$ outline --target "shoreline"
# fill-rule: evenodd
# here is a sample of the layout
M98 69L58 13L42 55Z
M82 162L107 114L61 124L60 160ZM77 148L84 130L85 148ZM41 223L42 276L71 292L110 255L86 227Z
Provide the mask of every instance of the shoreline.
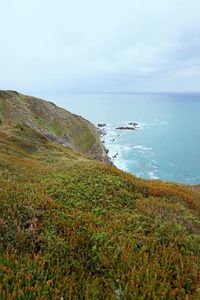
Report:
M171 163L170 161L163 166L159 164L163 162L159 160L159 156L156 152L156 149L152 148L152 146L144 143L137 139L137 137L135 142L133 138L131 131L134 134L135 131L144 129L147 126L152 126L152 122L138 122L137 124L137 128L132 130L125 128L130 126L129 121L124 122L111 124L109 122L103 123L98 123L96 127L101 140L105 148L112 165L123 171L127 172L136 176L143 179L154 180L160 180L168 182L172 182L182 184L200 189L200 184L199 175L195 176L190 175L188 176L184 176L176 172L176 162ZM159 122L155 125L166 125L166 122ZM135 127L136 126L136 122L133 122ZM171 167L168 167L170 163Z
M119 155L119 151L116 151L111 157L109 154L110 150L111 149L107 148L105 137L108 135L109 131L108 123L98 123L96 126L97 131L100 137L102 143L104 144L105 150L112 164L117 167L115 164L115 161ZM141 129L141 128L138 122L128 121L124 126L120 125L115 127L114 129L119 132L117 135L117 137L120 137L120 132L127 131L135 131ZM117 138L115 137L116 138L112 138L108 141L111 143L113 143L117 141Z

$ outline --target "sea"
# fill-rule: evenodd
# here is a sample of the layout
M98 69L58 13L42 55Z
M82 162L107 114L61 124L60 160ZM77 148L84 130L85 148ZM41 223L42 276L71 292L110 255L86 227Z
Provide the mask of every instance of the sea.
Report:
M200 184L200 93L142 93L128 94L124 94L77 95L70 95L63 97L57 97L57 102L66 109L74 113L82 116L94 123L97 127L98 123L105 124L104 130L106 134L102 137L105 147L109 150L108 154L118 168L142 178L149 179L158 179L189 184ZM116 127L127 127L129 122L134 122L138 123L137 130L120 130Z

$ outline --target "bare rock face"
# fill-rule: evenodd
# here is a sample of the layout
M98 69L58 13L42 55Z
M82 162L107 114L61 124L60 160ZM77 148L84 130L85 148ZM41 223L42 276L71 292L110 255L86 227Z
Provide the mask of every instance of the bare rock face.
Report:
M18 124L24 124L42 135L50 141L61 144L85 155L93 159L96 159L110 164L110 162L105 149L100 139L96 128L92 123L85 119L56 106L54 103L43 100L30 96L26 96L14 91L0 91L0 126L6 126L12 128Z

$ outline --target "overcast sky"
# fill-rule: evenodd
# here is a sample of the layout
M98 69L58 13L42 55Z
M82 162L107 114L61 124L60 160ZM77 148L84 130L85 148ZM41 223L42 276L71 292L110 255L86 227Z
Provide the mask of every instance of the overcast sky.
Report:
M200 0L194 0L70 0L0 0L0 89L11 89L34 95L43 95L77 93L135 92L142 91L200 91Z

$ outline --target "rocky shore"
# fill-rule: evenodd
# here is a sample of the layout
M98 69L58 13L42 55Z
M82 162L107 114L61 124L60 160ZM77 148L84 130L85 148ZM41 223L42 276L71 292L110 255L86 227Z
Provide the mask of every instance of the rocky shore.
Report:
M119 131L116 133L116 136L112 137L109 139L109 135L110 130L111 130L109 125L105 123L98 123L97 126L97 131L103 144L115 143L117 141L117 137L120 137L121 134L119 132L122 131L132 131L139 130L140 128L139 123L131 121L130 122L126 122L128 123L124 125L115 126L112 130L114 129L115 132ZM116 153L112 154L112 157L109 156L110 160L114 163L115 160L118 156L119 154L116 150ZM105 148L108 155L109 151L109 150ZM108 135L108 136L107 138L106 135Z

